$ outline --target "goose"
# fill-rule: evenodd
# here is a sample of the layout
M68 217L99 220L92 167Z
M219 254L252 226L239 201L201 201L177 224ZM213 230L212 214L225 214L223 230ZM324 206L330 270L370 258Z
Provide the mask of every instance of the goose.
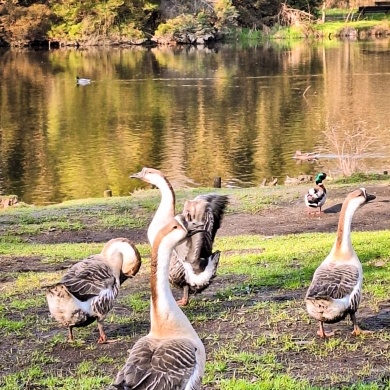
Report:
M153 243L151 261L151 303L150 312L151 326L149 334L139 339L134 345L123 368L118 373L113 387L126 390L135 389L199 390L204 372L206 357L204 345L186 316L176 303L169 285L169 270L171 255L174 247L191 235L196 234L199 229L203 228L203 224L191 221L186 221L183 215L178 215L159 231Z
M91 80L87 78L81 78L78 76L76 76L76 83L79 85L87 85L91 83Z
M327 197L327 192L323 182L327 176L326 174L321 172L316 175L315 179L316 187L310 188L304 197L305 203L308 208L308 213L311 214L313 213L313 209L319 208L319 212L316 213L321 213L321 207L325 204Z
M355 314L358 309L361 297L363 276L362 267L358 257L353 248L350 235L351 229L351 223L354 213L359 207L376 198L374 195L368 195L365 188L361 188L354 191L347 196L342 207L339 220L336 240L329 254L316 270L306 295L305 301L308 314L319 322L319 329L317 333L322 339L334 335L334 332L326 333L324 329L324 323L335 323L341 321L349 314L354 327L352 334L358 335L362 332L357 324Z
M73 328L86 326L97 320L99 335L98 343L106 343L107 339L103 327L103 322L106 316L111 309L118 294L120 285L128 278L135 276L141 267L141 256L136 247L127 238L115 238L105 244L101 253L89 257L73 265L62 278L60 282L50 286L46 286L46 296L51 316L62 325L68 328L68 341L74 341Z
M185 203L183 213L188 220L202 222L204 223L204 231L187 239L173 251L170 270L170 283L183 290L182 298L177 302L181 306L188 305L190 293L199 293L208 287L216 275L221 251L212 252L213 243L218 229L220 228L225 209L228 204L228 197L224 195L207 194L197 196L196 198ZM168 222L175 214L175 193L168 179L160 170L144 167L141 171L129 177L138 178L159 188L161 195L161 200L157 210L148 228L147 234L149 242L152 246L158 230Z

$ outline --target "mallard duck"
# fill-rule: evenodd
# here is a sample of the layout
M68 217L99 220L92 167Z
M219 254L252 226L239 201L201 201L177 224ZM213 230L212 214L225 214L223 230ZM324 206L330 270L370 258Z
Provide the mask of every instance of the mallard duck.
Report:
M127 238L115 238L106 243L101 253L87 258L73 265L62 278L59 283L46 287L46 296L50 312L56 321L68 328L69 334L68 341L74 341L73 328L86 326L97 320L99 335L98 343L105 343L107 339L103 327L103 322L106 316L111 309L118 294L120 285L127 279L136 275L141 265L141 257L136 247Z
M308 207L308 213L312 214L314 209L320 209L316 212L321 214L321 207L325 204L327 196L325 187L323 181L328 176L323 172L317 174L315 178L316 187L309 189L304 198L306 206Z
M212 247L216 233L220 226L228 200L228 196L213 194L200 195L191 201L187 201L184 207L183 213L186 219L204 223L204 231L186 240L173 251L170 272L170 280L173 285L183 290L183 295L178 304L184 306L189 303L189 293L197 293L202 291L210 285L211 281L215 278L220 256L220 251L212 252ZM158 208L149 226L147 234L149 242L153 246L154 239L159 229L167 223L175 214L175 193L169 181L160 170L145 167L139 172L130 176L154 185L159 188L161 195L161 200Z
M169 285L169 268L171 256L174 247L190 236L196 233L204 225L186 221L183 215L179 215L161 229L153 243L151 262L151 306L150 310L151 326L149 334L138 340L130 351L129 356L124 366L117 375L114 386L120 389L168 389L199 390L204 372L206 356L203 344L188 319L176 303Z
M361 263L352 246L350 234L352 217L357 209L364 204L376 198L374 195L369 195L363 187L349 194L345 200L342 207L339 220L336 240L329 254L316 270L313 277L311 284L307 292L305 300L308 314L319 321L319 329L317 333L321 338L331 337L334 333L326 333L324 329L324 323L335 323L341 321L349 314L354 327L352 334L358 335L361 332L356 320L355 314L358 309L361 297L363 276Z
M91 83L91 80L87 78L81 78L78 76L76 76L76 83L79 85L87 85Z

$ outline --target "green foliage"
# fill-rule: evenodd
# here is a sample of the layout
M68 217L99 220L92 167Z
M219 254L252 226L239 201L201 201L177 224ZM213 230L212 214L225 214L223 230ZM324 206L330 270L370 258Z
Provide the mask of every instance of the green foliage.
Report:
M144 5L147 10L154 9L149 2L141 2L138 7L134 6L132 2L120 0L103 0L99 1L85 1L81 2L75 1L70 4L67 2L55 3L52 10L61 22L53 26L49 34L50 39L57 39L61 40L66 39L85 41L90 41L94 39L119 37L120 39L124 37L133 38L141 38L145 35L141 32L142 24L139 20Z
M381 180L389 180L390 178L387 174L367 174L359 172L357 172L348 177L344 177L339 179L335 181L335 183L352 184L356 183L358 184L364 182L369 182Z
M236 24L237 22L238 13L236 9L232 4L232 0L217 0L214 4L214 9L217 20L215 26L220 29L223 29Z
M165 23L160 24L155 34L158 37L165 36L169 36L173 38L176 35L184 32L189 33L194 33L202 28L202 21L204 21L203 14L199 21L196 16L188 14L184 14L170 20Z
M5 33L5 39L11 44L25 44L32 41L41 41L45 40L51 24L55 19L51 10L47 5L41 4L33 4L28 7L24 7L18 6L17 2L6 2L0 15L0 25L3 25Z

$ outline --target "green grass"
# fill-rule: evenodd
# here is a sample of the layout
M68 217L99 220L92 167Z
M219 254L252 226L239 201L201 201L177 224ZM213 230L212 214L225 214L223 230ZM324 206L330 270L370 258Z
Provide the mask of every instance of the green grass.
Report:
M313 38L333 36L339 36L341 31L346 27L355 29L359 32L367 32L373 29L382 29L388 32L390 27L388 14L382 13L359 15L356 8L352 13L347 9L327 9L325 13L325 23L319 23L316 21L307 25L303 24L299 26L283 26L275 25L267 35L262 30L240 29L237 35L238 40L244 45L249 45L253 42L271 38L271 40L284 40L289 41L300 40L303 38ZM348 16L350 19L346 22Z
M304 292L310 282L314 270L329 251L335 238L335 234L306 234L267 238L256 236L223 237L216 240L216 247L224 252L219 273L219 279L236 275L242 277L240 282L222 286L211 298L194 300L185 311L205 342L208 355L204 385L209 389L303 389L314 390L327 388L306 377L310 369L295 369L297 356L313 360L314 364L328 365L340 356L362 354L366 357L380 355L386 361L390 363L389 334L385 331L355 339L346 338L344 334L324 342L315 337L316 326L308 317L302 304ZM120 359L90 341L92 331L96 333L95 324L83 329L77 329L77 341L70 347L82 357L85 351L96 354L95 360L84 359L66 370L52 370L59 365L58 347L69 349L69 345L64 336L64 331L58 329L56 335L37 341L36 347L29 346L30 354L28 360L22 356L23 369L4 376L0 383L1 389L15 389L22 384L50 389L58 388L103 389L113 380L113 374L108 375L100 369L101 364L115 372L126 358L125 348ZM23 315L27 311L43 305L45 299L38 293L41 281L49 277L44 273L27 273L18 277L13 284L12 294L0 297L1 308L12 309L16 316L13 320L5 317L5 310L1 310L0 325L1 332L17 343L23 335L34 334L34 326L40 332L59 328L43 317L35 315ZM362 261L365 275L363 306L375 311L378 303L387 301L390 294L390 275L388 261L390 257L390 231L352 233L353 244ZM106 324L126 326L129 337L123 337L122 342L130 346L134 339L146 333L146 329L139 335L137 328L138 324L148 320L149 300L147 291L131 291L120 298L118 302L130 309L108 316ZM354 389L379 389L383 382L364 383L377 372L376 364L369 362L358 366L354 372L347 369L328 374L317 372L323 382L336 385L348 381ZM51 245L34 246L34 255L44 255ZM281 294L286 297L298 289L303 292L295 299L273 299ZM70 254L80 250L80 244L68 244ZM350 326L345 320L340 328L347 330ZM370 346L375 339L383 348ZM263 248L260 252L250 253L252 248ZM310 330L299 334L301 327ZM375 266L380 261L384 261L383 265ZM222 325L223 332L217 331Z

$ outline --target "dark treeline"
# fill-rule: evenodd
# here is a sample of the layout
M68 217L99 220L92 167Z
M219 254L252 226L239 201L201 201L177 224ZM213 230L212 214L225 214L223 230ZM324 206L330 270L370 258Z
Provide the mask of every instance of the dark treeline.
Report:
M269 27L281 21L277 18L282 0L207 0L201 1L181 0L83 0L6 0L0 2L0 45L11 46L24 46L34 44L45 44L51 42L63 45L139 44L150 41L150 39L183 42L183 30L187 39L197 40L199 36L213 39L223 37L235 26L254 28ZM322 4L323 0L287 0L288 6L314 14Z

